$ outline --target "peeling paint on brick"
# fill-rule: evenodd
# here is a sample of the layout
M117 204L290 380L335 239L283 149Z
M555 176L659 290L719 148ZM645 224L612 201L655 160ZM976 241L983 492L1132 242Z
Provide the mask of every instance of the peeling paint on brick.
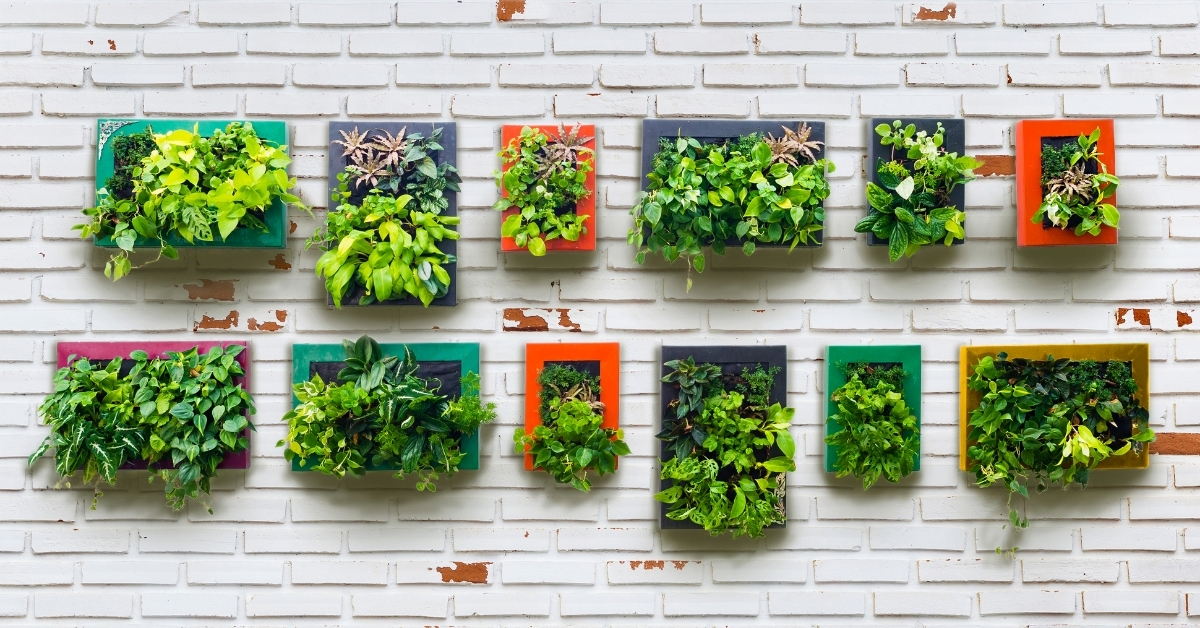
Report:
M1185 327L1193 323L1193 318L1188 312L1184 311L1177 311L1176 316L1177 326L1181 328Z
M514 15L523 13L525 9L526 0L499 0L496 5L496 12L497 20L501 22L511 21Z
M457 583L486 584L488 580L490 562L468 563L456 561L450 566L434 568L441 575L443 583Z
M189 300L233 301L235 297L235 284L237 280L218 280L200 279L200 284L184 284L176 287L181 287L187 291Z
M1151 453L1165 455L1200 455L1200 433L1160 432L1156 432L1156 440L1151 443Z
M503 313L503 331L532 332L543 332L547 331L566 332L596 332L597 324L595 318L583 310L564 308L506 308Z
M283 253L277 255L267 263L278 270L290 270L292 266L289 262L287 262Z
M957 4L949 1L941 10L935 10L925 6L921 6L912 19L915 21L944 21L956 17Z
M230 330L237 327L239 320L239 312L233 309L225 318L217 319L207 315L203 315L200 321L195 324L194 331L205 330Z
M247 329L250 331L260 331L273 332L282 330L287 319L288 314L286 310L274 310L276 321L259 321L253 317L248 318L247 323Z

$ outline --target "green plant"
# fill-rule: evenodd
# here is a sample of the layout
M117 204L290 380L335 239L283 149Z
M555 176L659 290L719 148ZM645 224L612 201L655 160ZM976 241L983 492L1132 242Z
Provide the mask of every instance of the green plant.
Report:
M278 198L307 210L289 190L296 185L296 180L287 176L286 168L290 161L285 147L261 142L250 123L232 122L223 130L216 130L211 137L200 136L197 125L192 132L181 129L153 136L156 148L131 169L127 163L121 165L109 181L122 184L126 176L133 182L128 198L101 188L96 206L82 211L91 221L75 226L83 237L112 237L119 249L105 265L105 275L115 280L127 275L133 268L129 259L138 237L159 242L159 255L147 265L164 257L175 259L179 252L165 240L173 234L189 242L215 240L214 227L223 241L238 227L268 231L263 219L264 213ZM131 158L145 149L145 138L123 145L124 158Z
M817 242L816 235L823 228L824 212L822 203L831 193L825 174L834 170L833 163L815 156L821 142L810 140L811 129L803 123L795 131L783 126L784 136L749 134L726 142L703 143L692 137L662 138L647 178L650 184L633 208L634 226L628 233L628 242L637 248L636 261L643 264L647 253L659 253L668 263L682 257L689 263L688 288L691 284L690 271L704 272L706 247L723 256L727 243L739 243L745 255L752 255L758 244L788 244L790 251L800 244Z
M535 256L546 255L546 242L560 237L568 241L577 241L586 230L585 223L588 217L576 214L576 204L593 193L586 187L587 174L593 170L594 152L584 145L594 138L579 136L580 126L574 125L569 132L560 124L558 134L551 136L538 129L523 127L519 135L499 153L503 163L509 169L496 173L497 184L505 194L493 205L496 210L519 209L502 222L501 236L513 238L517 247L526 248Z
M1120 179L1108 173L1106 165L1100 161L1097 143L1100 137L1100 129L1096 128L1091 134L1081 134L1077 140L1067 142L1060 149L1048 144L1043 146L1041 157L1043 202L1032 218L1035 225L1046 220L1054 227L1065 229L1074 226L1076 235L1099 235L1102 226L1119 227L1120 213L1114 205L1105 201L1114 197ZM1086 172L1088 164L1097 164L1099 173Z
M245 450L249 444L242 431L253 428L244 415L255 410L250 394L232 379L245 375L235 358L245 347L235 344L225 348L215 347L202 356L195 348L152 359L143 351L131 352L132 367L127 375L120 375L123 359L116 358L103 365L70 355L68 365L58 370L54 379L55 391L43 401L38 412L52 431L28 460L31 465L53 447L56 472L66 479L82 469L84 482L94 487L96 499L101 495L100 484L116 485L116 471L129 461L143 460L149 464L150 473L164 480L167 501L175 510L181 509L188 498L197 499L210 492L210 481L226 454Z
M1048 355L1046 360L1010 359L1003 351L994 358L986 355L974 367L967 386L983 395L978 406L970 411L968 439L968 471L974 472L978 486L985 487L998 483L1008 488L1010 504L1014 493L1028 498L1031 483L1040 494L1053 482L1066 488L1073 483L1087 486L1089 471L1108 458L1139 450L1155 436L1148 424L1148 413L1137 398L1138 387L1128 364L1119 361L1097 362L1089 360L1073 361ZM1010 522L1017 527L1027 527L1029 522L1010 506Z
M825 443L839 447L835 469L838 478L851 475L862 480L865 491L881 478L894 483L912 472L920 449L916 417L906 403L903 394L903 380L907 375L901 367L863 363L853 363L842 366L847 382L832 393L832 399L839 411L830 417L841 429L825 438Z
M724 532L758 538L768 526L786 521L783 498L786 486L786 473L794 470L795 443L788 429L795 411L768 400L777 369L744 369L740 375L722 375L720 367L709 364L697 365L690 359L666 362L673 371L662 379L679 387L680 395L669 403L663 430L656 437L666 442L673 456L663 463L660 476L672 484L654 497L668 506L666 516L673 520L690 520L715 536ZM695 394L701 393L699 406Z
M623 439L623 430L602 427L604 403L599 401L600 379L568 365L548 364L538 376L540 395L539 415L542 422L528 434L521 428L516 429L513 439L516 453L528 453L532 456L535 467L545 470L559 483L568 484L581 491L590 491L591 485L586 475L592 470L600 476L615 472L617 455L628 455L630 451Z
M439 391L442 383L417 376L419 365L411 349L405 347L405 357L385 356L376 340L364 335L355 342L343 341L347 365L336 375L341 384L327 384L317 374L309 381L296 384L292 389L300 403L282 418L288 425L287 438L278 442L287 460L297 459L300 466L338 477L363 475L369 466L399 466L395 476L418 475L417 489L433 491L440 474L454 475L463 459L462 439L496 417L494 404L480 402L478 373L463 373L460 382L461 395L455 400Z
M957 240L965 240L965 212L953 205L950 196L956 187L975 179L973 170L983 164L972 157L947 152L943 146L945 130L939 122L933 135L917 130L915 124L902 125L897 119L892 125L880 124L875 129L881 145L891 147L890 160L879 159L876 167L879 184L867 182L867 197L870 207L869 215L854 227L857 233L870 233L889 242L889 257L894 263L902 256L910 257L922 246L942 241L947 247Z

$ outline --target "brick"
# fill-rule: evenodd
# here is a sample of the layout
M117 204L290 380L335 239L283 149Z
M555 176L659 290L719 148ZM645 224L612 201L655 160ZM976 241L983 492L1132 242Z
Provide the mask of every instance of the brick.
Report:
M664 616L669 617L722 616L734 616L751 617L760 615L761 606L760 597L757 592L725 593L692 593L666 592L663 600Z
M1164 57L1195 56L1200 55L1200 38L1193 34L1181 33L1173 33L1169 34L1164 34L1159 36L1159 54Z
M592 95L560 94L554 97L554 116L562 118L597 117L646 117L648 109L648 100L646 96L639 95L607 94Z
M435 561L399 561L396 565L396 580L398 584L434 584L481 585L492 583L496 569L491 562L481 562L469 563L458 561L451 562Z
M137 50L137 35L118 33L83 34L67 32L46 33L43 37L41 49L43 54L48 55L116 56L126 56L136 54Z
M1125 27L1148 26L1166 27L1173 26L1196 26L1198 22L1196 6L1189 4L1148 3L1143 2L1131 3L1108 3L1103 6L1103 22L1104 26Z
M238 106L237 94L190 92L149 92L144 95L142 108L145 115L192 115L196 116L209 115L236 115Z
M681 331L698 330L700 326L700 317L698 312L687 312L681 309L672 308L668 309L646 310L611 309L606 312L606 327L610 330L639 331Z
M1100 35L1093 33L1086 35L1082 33L1061 33L1059 37L1059 53L1065 55L1134 55L1151 54L1153 50L1153 39L1145 34L1107 33Z
M1014 581L1013 562L997 557L981 559L959 559L925 560L917 561L918 582L929 583L948 583L961 582L984 583L1009 583Z
M587 2L553 2L549 0L534 0L525 4L522 8L509 12L497 11L497 20L515 25L533 24L546 25L577 25L592 24L594 20L594 13L592 5ZM490 19L491 5L487 3L482 3L488 9Z
M915 526L871 526L869 534L871 550L909 550L966 551L967 528L947 528L943 527L931 528Z
M91 72L93 83L100 86L130 86L141 85L168 86L183 85L185 73L183 65L179 64L139 64L117 63L94 63Z
M327 63L297 63L292 68L292 84L304 87L386 87L389 82L389 68L385 65L368 65L360 63L349 64Z
M335 93L323 94L297 94L285 99L280 99L276 94L269 92L251 92L246 95L245 102L245 111L248 116L333 116L338 115L340 108L340 99Z
M865 308L825 307L813 309L810 313L810 326L814 331L899 331L904 328L904 319L903 312L896 308Z
M240 561L189 561L186 565L187 582L192 585L281 585L283 580L283 563L277 562L238 560Z
M996 65L960 63L910 63L905 66L906 85L917 86L954 87L979 86L998 86L1000 78L1000 67ZM963 94L964 100L969 96L983 96L980 94ZM988 97L995 99L995 95L989 94Z
M103 26L162 26L172 24L186 23L189 15L189 2L157 2L148 6L144 3L119 3L107 2L97 6L95 24Z
M386 585L388 581L388 571L389 563L380 561L349 561L345 560L329 561L293 561L291 563L291 584L330 585Z
M620 616L627 617L654 616L657 604L657 595L648 593L576 593L564 592L559 594L559 614L564 617L593 616Z
M250 593L246 595L245 606L246 617L339 617L342 613L342 596L338 594L308 592L303 594L283 593Z
M473 86L491 86L493 75L492 67L487 65L478 65L448 64L438 63L436 64L398 64L396 70L396 84L403 86L431 86L450 85Z
M1119 561L1102 559L1067 559L1033 560L1026 559L1019 562L1023 582L1032 583L1059 582L1081 582L1112 583L1118 580L1121 565Z
M72 93L62 92L42 94L42 113L55 116L92 116L105 114L114 115L133 115L136 108L136 99L130 94L116 93L94 93L83 96Z
M212 64L197 64L192 66L191 78L193 87L250 86L280 86L284 84L287 66L283 64L269 63L214 63Z
M1195 86L1200 85L1200 78L1195 71L1193 64L1181 63L1110 63L1109 68L1109 83L1114 86Z
M901 38L890 32L860 32L855 34L853 54L860 56L943 56L949 53L948 37L942 32L907 32Z
M52 86L77 87L82 86L85 66L78 64L31 64L5 63L0 69L0 86L33 86L37 87Z
M40 561L36 562L6 562L0 563L0 585L9 586L38 586L71 585L74 581L74 568L73 563Z
M105 618L131 618L133 609L133 596L128 594L108 593L39 593L34 596L34 616L38 618L70 618L74 617Z
M982 310L978 308L969 309L949 306L944 307L914 308L912 321L914 330L931 331L1005 331L1008 326L1008 311L1004 309L992 309Z
M31 115L33 112L33 99L31 94L11 93L0 95L0 116L18 116Z
M287 24L291 22L291 2L243 2L235 4L198 4L198 22L203 25L268 25Z
M444 36L440 33L407 32L403 38L386 33L364 32L356 32L349 35L349 55L355 56L440 56L444 51Z
M238 594L192 593L173 593L142 593L140 610L143 617L184 617L223 618L232 619L238 615Z
M1135 559L1131 558L1128 562L1128 578L1130 583L1193 583L1200 582L1200 561L1185 559Z
M1007 67L1008 83L1014 86L1100 87L1101 83L1101 68L1095 65L1081 64L1045 64L1009 63Z
M693 87L696 81L696 72L693 65L627 65L604 63L599 68L599 84L608 88Z
M872 559L819 559L814 561L814 583L876 582L905 583L909 581L909 562L902 560Z
M1068 591L987 591L979 593L979 615L1057 614L1074 614L1076 610L1076 597L1074 592Z
M84 585L93 584L169 585L177 585L179 578L179 566L178 562L154 561L90 561L82 563L81 581Z
M501 64L499 68L498 84L502 87L590 87L595 80L592 66L588 64Z
M648 44L646 34L641 32L633 31L600 31L596 32L580 31L572 31L568 33L560 32L554 34L552 40L552 51L556 54L645 54Z
M504 584L547 584L570 585L595 585L595 564L591 562L566 561L557 560L555 561L504 561L501 566L501 579Z
M973 605L972 596L965 594L952 594L944 592L916 592L906 591L882 592L876 591L874 595L874 604L873 611L876 616L924 616L947 617L970 617Z
M610 585L649 584L701 584L703 577L703 564L698 561L689 561L637 560L635 561L608 561L607 566L607 580Z
M820 87L881 87L898 86L900 81L899 66L892 64L842 64L808 63L805 68L805 85Z
M452 56L539 56L545 53L545 40L541 33L507 33L455 33L451 35L450 52Z
M1124 591L1107 589L1109 590L1083 591L1083 611L1087 613L1152 614L1177 615L1180 611L1180 593L1173 591Z
M605 2L601 5L600 14L600 24L605 25L620 26L643 25L675 25L692 24L694 20L694 9L692 3L674 2L657 2L653 4L625 2Z
M990 4L978 5L969 4L956 6L953 10L947 10L947 6L943 3L931 2L907 4L903 13L902 18L904 25L935 26L989 26L996 23L998 13L996 7Z
M703 82L704 86L725 87L793 87L799 85L798 68L792 64L707 64L703 65Z
M236 531L231 529L191 528L162 528L143 528L138 530L138 553L202 553L233 554L236 546Z
M934 116L938 117L953 116L958 112L958 105L955 99L949 95L905 95L899 96L891 95L886 97L876 94L862 94L860 98L860 115L864 117L875 116Z
M66 530L59 531L51 530L35 530L32 535L32 551L36 554L76 553L127 553L129 549L129 537L130 533L128 529L102 529Z
M801 2L800 21L801 25L866 25L895 24L896 12L892 3L880 2Z
M400 26L438 25L486 25L492 22L493 6L488 2L468 2L449 4L438 2L405 2L398 5L397 22Z
M1182 497L1162 497L1136 496L1129 499L1129 516L1131 520L1177 520L1200 519L1200 498Z
M298 38L292 33L283 31L248 32L246 39L246 53L251 54L325 56L339 56L342 51L342 38L339 32L315 32L305 33L304 37Z
M1068 310L1061 308L1017 308L1015 312L1015 327L1017 331L1052 331L1056 330L1097 331L1108 331L1110 327L1109 320L1110 315L1108 309L1088 309L1072 308Z
M508 616L549 617L552 597L543 593L485 593L463 594L454 595L453 610L455 617L503 617Z
M780 560L716 560L712 563L712 579L714 583L793 583L802 584L806 582L808 565L805 561Z
M955 48L957 55L962 56L1018 55L1025 56L1048 56L1051 48L1051 38L1047 35L1041 34L1036 32L1030 33L1005 32L996 34L981 32L955 38Z
M717 31L701 32L671 31L661 31L654 34L654 51L659 54L702 55L728 55L745 54L749 52L749 46L746 34L741 32Z
M392 5L378 2L368 3L300 3L298 10L298 23L303 26L385 26L392 23Z
M795 37L792 32L782 31L765 31L755 33L753 39L756 54L763 55L840 55L845 54L847 47L847 35L841 32L823 31L808 31L804 37Z
M705 2L701 4L701 23L715 25L785 24L794 22L791 6L769 3L739 3Z
M24 617L28 614L29 606L28 596L23 594L19 595L5 594L0 596L0 616L7 617Z
M446 595L405 591L401 593L367 594L355 593L352 597L351 604L352 614L356 617L415 617L446 618L449 599Z
M1026 27L1088 25L1095 24L1097 20L1097 8L1095 4L1087 2L1064 2L1062 3L1005 3L1003 8L1004 24L1008 26L1022 26Z
M866 606L866 598L863 593L851 592L833 592L811 591L798 592L770 591L768 595L768 610L771 616L791 616L804 615L827 616L865 616Z
M451 113L456 117L481 118L506 118L541 117L546 111L545 100L540 96L476 95L455 95L450 102Z
M797 99L789 95L768 95L764 94L758 96L758 113L761 118L801 118L810 117L833 118L849 118L851 114L852 97L848 95L830 94L818 94L810 95L803 99Z
M457 528L452 531L452 535L455 551L466 552L509 552L513 551L540 552L548 551L550 543L550 534L548 530L513 528L496 529L484 528Z
M89 14L89 5L85 3L56 3L52 6L48 5L43 2L11 2L0 5L0 24L7 26L41 25L52 26L83 26L87 23Z
M568 551L649 551L653 549L654 535L649 529L629 528L559 528L557 535L557 548L559 552Z

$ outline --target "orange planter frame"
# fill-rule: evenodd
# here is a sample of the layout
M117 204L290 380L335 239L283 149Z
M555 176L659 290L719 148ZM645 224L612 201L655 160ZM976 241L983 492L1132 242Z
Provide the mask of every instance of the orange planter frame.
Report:
M1032 222L1032 218L1042 203L1043 197L1041 186L1041 163L1042 139L1048 137L1076 137L1082 134L1090 134L1099 127L1101 134L1098 142L1099 160L1111 174L1116 174L1114 127L1112 119L1089 119L1085 120L1024 120L1016 123L1017 218L1017 243L1019 247L1087 245L1116 245L1118 240L1117 229L1102 225L1099 236L1082 235L1077 237L1072 229L1046 228ZM1116 195L1109 200L1113 205L1117 205Z
M579 134L593 138L583 145L592 150L592 170L587 173L585 185L591 194L577 202L576 215L591 217L584 224L586 232L582 234L578 240L573 242L558 238L546 242L546 251L596 251L597 218L596 205L596 125L580 124ZM550 135L558 134L558 125L503 125L501 134L502 150L508 147L520 134L522 129L526 126ZM501 236L501 252L526 252L529 250L517 246L513 238ZM515 207L502 212L502 220L520 212ZM501 198L507 197L507 191L501 186ZM502 173L507 172L510 166L502 163ZM567 126L568 133L571 127Z
M537 379L547 362L579 361L598 361L600 365L601 401L604 405L602 428L619 429L620 371L620 343L609 343L531 343L526 345L525 386L525 429L528 434L541 424L540 410L540 390ZM524 460L525 470L534 470L533 459L527 448Z

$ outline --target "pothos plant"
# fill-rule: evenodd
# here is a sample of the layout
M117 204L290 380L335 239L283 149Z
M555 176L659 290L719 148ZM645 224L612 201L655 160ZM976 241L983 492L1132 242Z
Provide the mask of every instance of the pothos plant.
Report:
M198 124L190 131L179 129L163 134L140 133L129 140L114 139L114 151L120 162L115 164L114 175L97 194L97 206L82 210L90 222L74 226L83 237L112 238L119 249L105 265L105 275L117 281L133 269L129 258L138 237L159 242L159 256L138 268L162 258L176 259L179 253L166 239L174 235L190 242L224 240L238 227L268 232L263 213L278 199L308 211L289 190L296 186L296 178L288 178L286 168L290 161L286 147L261 141L250 122L234 122L206 137L199 134Z
M1078 139L1069 141L1058 147L1048 144L1043 145L1041 156L1043 201L1031 222L1065 230L1073 226L1077 235L1099 236L1102 225L1118 229L1120 215L1115 205L1106 201L1114 196L1119 183L1117 176L1108 173L1105 164L1099 160L1100 153L1097 144L1101 132L1099 127L1090 134L1081 134ZM1099 172L1087 172L1089 166L1095 166Z
M670 402L659 439L665 442L670 458L663 463L660 477L672 484L654 497L668 506L666 516L672 520L693 522L716 536L726 532L753 538L762 536L764 528L786 521L785 505L786 473L794 470L795 443L788 429L795 411L768 400L778 368L745 369L739 374L723 375L721 367L713 364L696 364L692 358L665 363L673 371L661 380L675 385L679 396Z
M881 145L891 147L888 161L880 158L875 166L879 185L872 181L867 184L868 215L854 227L857 233L871 233L888 242L890 260L894 262L905 256L911 257L921 246L942 242L948 247L956 240L965 240L965 212L953 205L950 196L956 187L975 179L973 170L983 164L972 157L949 152L944 148L945 130L940 121L933 135L917 129L915 124L902 125L897 119L891 125L881 124L874 129Z
M69 478L81 470L83 481L94 488L93 509L102 493L100 484L115 485L118 470L129 461L145 461L153 478L163 479L168 505L179 511L189 499L201 499L201 493L208 494L217 466L227 454L243 451L249 446L243 431L254 428L245 415L256 411L250 395L235 379L245 375L236 358L245 348L234 344L200 354L197 349L168 353L165 358L150 358L145 351L133 351L127 361L117 357L103 365L72 355L54 376L54 392L39 406L39 415L52 431L28 460L31 465L53 448L56 471L69 488ZM133 363L127 374L120 374L125 361Z
M745 255L753 254L758 244L788 245L790 251L800 244L817 243L816 235L823 228L824 212L822 203L831 193L825 174L835 169L830 161L816 158L821 142L811 139L812 129L802 122L796 130L782 126L782 136L750 134L724 142L702 143L693 137L663 138L647 175L650 184L633 208L634 226L628 233L628 242L637 248L636 261L642 265L648 253L660 254L669 263L682 257L689 264L688 289L692 282L689 271L704 272L706 249L723 256L727 245L740 245Z
M278 442L288 462L297 459L300 467L339 477L364 475L368 466L395 469L397 479L416 474L418 490L436 491L435 481L443 474L453 475L464 458L462 440L496 417L495 404L480 401L478 373L463 373L460 382L461 395L455 399L439 391L443 383L418 376L419 364L408 346L403 357L384 355L377 341L365 335L354 342L343 340L347 364L337 375L338 383L327 383L318 375L292 387L299 404L283 416L289 430L286 438Z
M442 150L439 127L427 137L401 129L395 136L385 131L359 132L356 126L350 133L341 132L343 139L333 142L343 147L348 164L338 176L338 188L331 194L335 209L327 214L326 222L306 242L306 248L316 245L324 252L316 264L316 275L322 277L336 307L340 308L345 297L361 290L359 305L415 298L425 306L448 293L452 279L445 266L458 260L440 249L440 242L458 239L459 217L444 214L450 205L445 191L459 191L460 177L452 164L435 162L434 153Z
M904 399L903 382L907 374L900 366L863 363L839 365L848 381L832 393L832 400L839 410L829 418L842 428L825 438L825 443L839 447L835 468L838 478L851 475L862 480L864 490L868 489L881 478L894 483L913 472L916 458L920 450L916 417Z
M1057 483L1066 488L1075 482L1086 487L1091 470L1108 458L1139 450L1156 437L1148 424L1148 412L1137 399L1138 386L1127 363L1119 361L1096 362L1089 360L1073 361L1048 355L1045 360L1011 359L1003 351L995 357L985 356L975 364L967 386L982 395L979 405L970 411L968 438L968 471L974 472L978 486L987 487L997 483L1009 489L1010 521L1015 527L1026 528L1029 522L1010 506L1014 493L1026 498L1031 484L1040 494L1050 484Z
M504 195L493 206L498 210L517 209L515 213L504 219L501 228L501 236L513 238L517 248L527 248L535 257L546 254L546 242L559 238L576 242L586 230L587 216L576 213L576 204L593 193L586 186L587 174L594 169L594 151L585 146L593 137L580 137L580 125L573 126L569 132L560 124L557 134L552 135L531 127L523 127L518 137L514 139L501 151L500 156L507 170L496 173L496 180Z
M589 471L601 476L615 472L617 456L628 455L630 451L623 439L623 430L602 427L605 405L600 400L600 379L570 365L548 364L538 376L540 404L539 409L540 424L529 433L518 427L513 436L516 453L530 453L536 468L544 469L559 483L568 484L581 491L590 491Z

